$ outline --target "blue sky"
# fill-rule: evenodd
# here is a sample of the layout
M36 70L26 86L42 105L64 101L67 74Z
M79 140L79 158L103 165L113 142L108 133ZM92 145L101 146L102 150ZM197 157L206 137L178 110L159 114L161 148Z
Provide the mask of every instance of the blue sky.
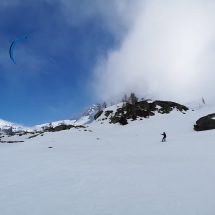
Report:
M70 118L78 113L88 106L98 101L91 90L92 72L97 62L98 58L107 54L108 50L117 45L117 38L107 26L104 19L98 13L94 13L87 15L81 13L86 13L87 9L86 1L83 1L83 9L78 0L70 2L70 7L75 6L69 12L65 11L65 5L59 1L34 0L24 1L15 1L9 0L4 2L0 3L0 27L1 31L0 38L0 78L1 82L0 87L1 97L2 101L0 107L0 118L15 122L31 125L61 119ZM27 33L30 37L26 40L16 44L14 51L15 64L10 60L8 51L11 43L16 37ZM72 22L68 21L68 16L71 16Z
M29 125L69 118L79 113L91 104L104 101L111 102L120 100L124 94L134 92L140 97L168 100L184 103L199 101L204 97L206 102L214 100L215 58L215 2L211 0L184 0L178 1L158 0L43 0L0 0L0 89L1 95L0 118ZM11 42L18 36L24 34L30 35L28 39L17 44L14 51L16 64L11 63L8 52Z

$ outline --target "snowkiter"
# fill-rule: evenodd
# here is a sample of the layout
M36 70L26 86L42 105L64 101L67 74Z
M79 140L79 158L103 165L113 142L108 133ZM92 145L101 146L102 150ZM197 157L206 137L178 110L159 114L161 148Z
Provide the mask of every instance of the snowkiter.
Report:
M163 136L162 141L162 142L166 142L166 138L167 136L165 132L164 131L161 135Z

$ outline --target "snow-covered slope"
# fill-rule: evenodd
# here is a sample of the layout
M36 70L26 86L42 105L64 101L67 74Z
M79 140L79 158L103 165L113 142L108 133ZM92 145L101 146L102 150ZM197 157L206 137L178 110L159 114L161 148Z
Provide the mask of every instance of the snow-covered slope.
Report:
M87 215L165 215L215 215L214 197L215 189L214 183L215 177L215 130L200 132L194 132L193 126L199 117L215 112L215 106L205 106L198 110L189 111L185 114L175 111L169 114L157 114L151 118L130 122L125 126L114 124L103 123L96 121L92 123L85 129L73 129L59 132L49 133L29 139L19 136L8 138L23 138L24 143L10 144L0 144L0 210L2 215L15 215L19 214L26 215ZM167 142L161 143L161 134L164 130L167 134Z
M51 123L46 123L34 126L33 128L37 130L39 130L43 128L51 125L51 126L55 127L62 124L69 125L75 125L73 124L77 121L75 120L58 120L60 121L49 122Z
M32 130L28 127L24 126L14 123L4 120L0 119L0 131L3 131L11 128L12 126L12 131L14 132L21 131L25 131Z
M91 123L93 120L94 122L94 116L100 108L99 105L92 105L92 106L86 109L79 119L76 120L75 124L78 125L83 125Z
M80 117L76 119L72 119L62 120L46 123L34 126L33 129L40 130L45 127L50 126L50 125L54 127L58 126L62 124L69 125L75 125L75 126L79 125L83 125L91 123L95 114L98 110L98 105L92 105L92 106L86 109Z

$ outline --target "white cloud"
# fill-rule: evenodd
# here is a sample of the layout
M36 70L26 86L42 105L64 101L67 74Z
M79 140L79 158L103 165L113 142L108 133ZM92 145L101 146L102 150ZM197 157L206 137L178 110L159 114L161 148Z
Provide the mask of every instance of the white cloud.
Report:
M188 0L172 1L168 0L160 1L156 0L152 1L148 0L141 7L141 4L132 17L132 25L129 26L129 30L122 40L120 48L114 51L110 51L108 57L100 60L95 70L95 88L97 95L103 99L110 100L119 98L125 93L133 91L142 96L151 96L163 99L172 99L184 102L205 96L207 98L211 98L215 87L213 83L215 78L215 12L215 2L208 0ZM131 19L125 13L123 18Z

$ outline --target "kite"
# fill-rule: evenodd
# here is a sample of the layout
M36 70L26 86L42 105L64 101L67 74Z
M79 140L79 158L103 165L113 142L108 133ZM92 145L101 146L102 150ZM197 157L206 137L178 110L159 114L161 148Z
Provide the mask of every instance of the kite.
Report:
M10 59L11 59L14 64L15 64L14 54L14 50L16 43L23 41L27 39L28 39L29 36L27 35L22 35L18 37L11 43L9 50Z

